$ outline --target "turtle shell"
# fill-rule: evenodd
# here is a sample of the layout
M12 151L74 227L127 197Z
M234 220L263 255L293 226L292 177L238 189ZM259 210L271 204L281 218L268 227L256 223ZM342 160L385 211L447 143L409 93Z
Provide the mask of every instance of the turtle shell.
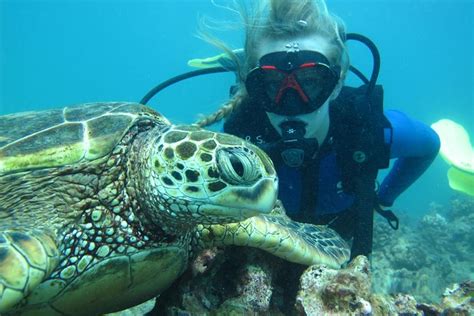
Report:
M91 103L45 111L16 113L0 117L0 174L11 173L28 170L55 167L74 164L85 160L90 161L100 158L110 153L128 130L134 125L138 118L147 118L168 125L168 121L158 113L143 105L135 103L115 102L107 103Z

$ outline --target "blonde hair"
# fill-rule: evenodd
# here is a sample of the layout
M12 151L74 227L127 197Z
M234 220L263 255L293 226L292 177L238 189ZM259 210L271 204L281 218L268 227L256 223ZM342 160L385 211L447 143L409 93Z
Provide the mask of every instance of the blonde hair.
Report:
M242 63L234 52L220 41L204 35L206 40L224 50L237 66L236 72L239 85L239 89L232 99L226 102L219 110L196 123L201 126L207 126L219 121L229 115L243 102L248 98L244 83L248 72L256 66L259 58L256 48L263 39L267 40L286 39L317 34L328 39L330 44L334 45L334 49L331 56L327 56L332 62L341 66L341 81L343 81L349 67L349 56L344 43L345 39L345 26L339 18L329 13L324 0L261 0L252 2L254 6L246 7L241 3L234 3L236 10L242 19L245 29L245 61Z

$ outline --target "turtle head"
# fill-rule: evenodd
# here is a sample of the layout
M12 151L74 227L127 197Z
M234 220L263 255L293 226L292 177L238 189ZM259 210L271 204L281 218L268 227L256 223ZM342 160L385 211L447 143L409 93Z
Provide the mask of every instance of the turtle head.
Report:
M196 224L209 224L235 222L255 215L270 213L277 198L277 179L273 164L267 155L257 147L235 136L203 130L194 126L172 126L153 140L152 151L147 164L151 171L145 179L147 208L153 221L161 224L170 222Z

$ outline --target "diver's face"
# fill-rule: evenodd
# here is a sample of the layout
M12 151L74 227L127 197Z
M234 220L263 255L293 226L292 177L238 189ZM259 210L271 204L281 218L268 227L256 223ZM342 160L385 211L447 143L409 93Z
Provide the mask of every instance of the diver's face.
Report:
M259 46L256 50L259 61L261 57L271 53L285 51L291 51L292 49L313 51L323 54L333 64L338 64L334 56L337 56L334 45L330 43L328 39L318 35L299 37L291 39L265 39L261 41ZM314 111L309 113L293 115L283 115L267 112L267 115L275 129L281 134L280 126L282 122L289 120L300 120L306 123L306 129L305 138L317 138L319 143L323 142L327 134L329 127L329 102L337 96L336 88L334 93L328 98L324 104Z

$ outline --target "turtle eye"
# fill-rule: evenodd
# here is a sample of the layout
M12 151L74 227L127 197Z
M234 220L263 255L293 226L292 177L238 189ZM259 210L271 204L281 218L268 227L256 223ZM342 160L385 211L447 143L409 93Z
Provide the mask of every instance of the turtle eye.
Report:
M259 169L257 167L256 162L258 158L251 152L236 148L225 148L218 151L216 156L217 160L217 165L223 180L231 184L251 185L260 177Z

